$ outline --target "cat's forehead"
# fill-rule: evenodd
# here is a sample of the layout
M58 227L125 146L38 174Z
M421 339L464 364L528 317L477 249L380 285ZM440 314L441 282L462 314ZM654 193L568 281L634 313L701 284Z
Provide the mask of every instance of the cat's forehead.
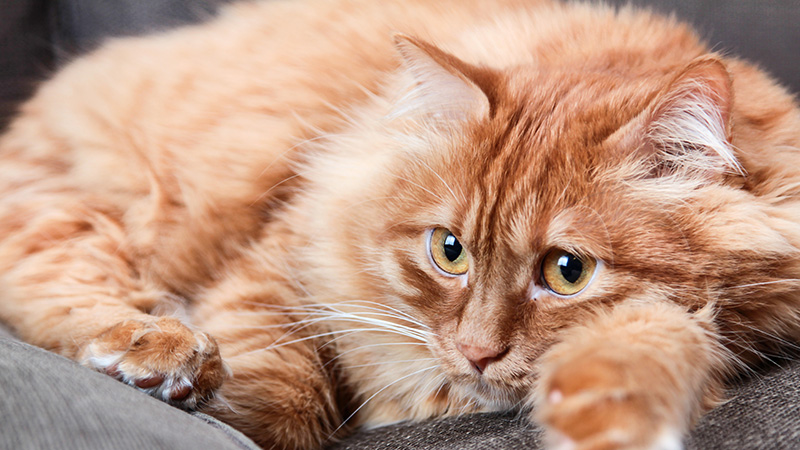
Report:
M658 89L660 77L649 77L605 71L567 71L521 70L507 74L503 81L503 94L497 97L495 108L498 121L507 125L514 132L506 134L517 139L517 143L534 147L562 147L562 152L575 151L598 144L641 112L652 99ZM543 156L559 152L541 151Z
M655 88L640 81L635 82L608 74L579 74L525 73L507 80L508 90L498 104L494 116L488 123L476 127L465 145L471 147L462 153L461 163L466 169L460 174L469 198L458 214L460 225L473 241L517 241L533 247L545 246L560 238L577 239L598 230L598 206L615 200L607 197L614 194L604 184L602 171L620 162L621 156L605 142L610 135L630 121L646 107Z
M400 170L392 195L415 207L397 207L396 215L419 217L419 226L446 226L472 245L474 254L483 252L476 245L485 246L485 253L496 255L502 248L525 255L546 250L549 246L580 247L599 253L608 241L608 224L621 214L619 207L626 201L625 215L635 209L629 197L622 198L619 181L609 174L624 161L626 151L608 143L610 137L644 111L663 87L664 74L647 77L603 72L552 72L529 70L510 74L498 82L491 118L470 124L453 138L439 136L424 151L402 152L407 162L391 170ZM636 206L643 211L647 205Z

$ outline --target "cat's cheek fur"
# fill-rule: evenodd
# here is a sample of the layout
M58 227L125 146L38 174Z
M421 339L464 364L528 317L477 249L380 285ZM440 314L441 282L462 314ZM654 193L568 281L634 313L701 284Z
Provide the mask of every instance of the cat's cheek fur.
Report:
M618 305L613 311L600 314L588 324L572 328L562 335L561 341L548 351L541 361L539 381L532 400L535 409L531 418L544 426L548 448L584 450L607 449L681 449L682 437L707 405L717 400L719 384L715 366L719 350L712 340L706 309L691 315L670 304L626 304Z

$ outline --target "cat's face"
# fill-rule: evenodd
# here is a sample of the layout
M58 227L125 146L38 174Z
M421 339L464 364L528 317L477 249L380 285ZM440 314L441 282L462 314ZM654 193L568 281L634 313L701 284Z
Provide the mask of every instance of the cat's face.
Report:
M439 147L424 156L398 161L392 175L395 180L386 196L392 205L380 227L386 230L378 240L393 260L384 264L395 268L393 283L407 288L397 294L432 330L431 348L454 383L467 388L487 403L507 407L524 395L532 380L536 358L551 344L558 329L580 322L581 311L590 305L607 304L642 292L647 285L649 268L666 266L658 255L681 253L685 246L678 230L645 203L624 197L622 181L599 170L608 160L607 136L620 127L619 117L633 117L630 111L602 114L616 100L611 93L586 98L587 86L568 84L555 85L545 77L526 79L521 74L519 79L506 81L529 94L488 120L471 125L467 131L436 143ZM660 250L656 253L644 251L648 247Z
M452 389L478 399L485 407L510 408L527 394L536 376L536 360L556 340L560 329L582 323L590 313L620 302L660 300L680 293L680 300L691 307L703 305L707 276L697 265L715 252L701 225L702 215L687 215L694 199L716 193L724 162L712 151L689 167L676 167L668 157L655 157L659 126L676 120L669 108L681 93L674 74L659 75L636 83L605 74L575 76L569 73L542 73L532 69L521 69L485 79L479 93L472 84L428 91L422 95L455 94L467 99L440 117L417 121L416 149L398 149L373 179L368 196L381 202L360 200L350 220L353 253L350 258L364 273L362 286L372 299L408 313L426 330L427 345ZM702 66L684 77L715 76L713 64ZM725 108L717 98L709 108ZM465 84L465 79L435 81ZM399 148L404 138L394 138Z

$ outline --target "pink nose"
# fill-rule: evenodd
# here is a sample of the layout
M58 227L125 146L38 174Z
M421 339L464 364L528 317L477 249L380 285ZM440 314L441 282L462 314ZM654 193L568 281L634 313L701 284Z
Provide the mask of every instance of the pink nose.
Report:
M456 344L456 348L469 360L472 365L479 373L483 373L490 363L494 362L500 359L507 349L489 348L480 346L463 344L459 342Z

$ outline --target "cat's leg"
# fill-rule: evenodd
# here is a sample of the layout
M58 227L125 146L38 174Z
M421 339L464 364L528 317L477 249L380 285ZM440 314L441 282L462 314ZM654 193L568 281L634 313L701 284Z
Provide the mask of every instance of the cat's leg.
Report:
M657 303L648 305L636 304L620 305L610 312L601 313L590 323L572 328L563 335L563 340L552 348L542 360L540 378L535 401L534 418L546 428L550 448L583 450L616 449L682 449L682 438L703 411L717 400L720 393L720 371L725 359L713 332L710 308L691 314L675 305Z
M189 407L210 396L221 383L225 373L215 342L205 334L188 328L175 318L148 315L169 295L165 290L139 273L127 247L125 230L120 220L121 212L105 199L73 189L59 179L59 174L40 167L27 166L19 161L3 160L3 170L17 166L16 186L4 186L0 207L0 320L10 325L22 339L70 358L113 376L150 394L180 406ZM13 174L4 172L4 181L11 180Z
M221 354L233 373L220 390L220 396L201 410L232 425L266 448L285 449L320 449L338 430L343 421L332 359L333 345L326 345L332 339L320 325L315 323L313 312L298 301L303 293L282 262L283 256L280 249L262 247L245 254L242 259L231 265L228 275L218 284L202 294L193 312L193 322L213 335L219 343ZM273 239L280 242L280 237L273 233ZM285 247L294 247L288 241Z

